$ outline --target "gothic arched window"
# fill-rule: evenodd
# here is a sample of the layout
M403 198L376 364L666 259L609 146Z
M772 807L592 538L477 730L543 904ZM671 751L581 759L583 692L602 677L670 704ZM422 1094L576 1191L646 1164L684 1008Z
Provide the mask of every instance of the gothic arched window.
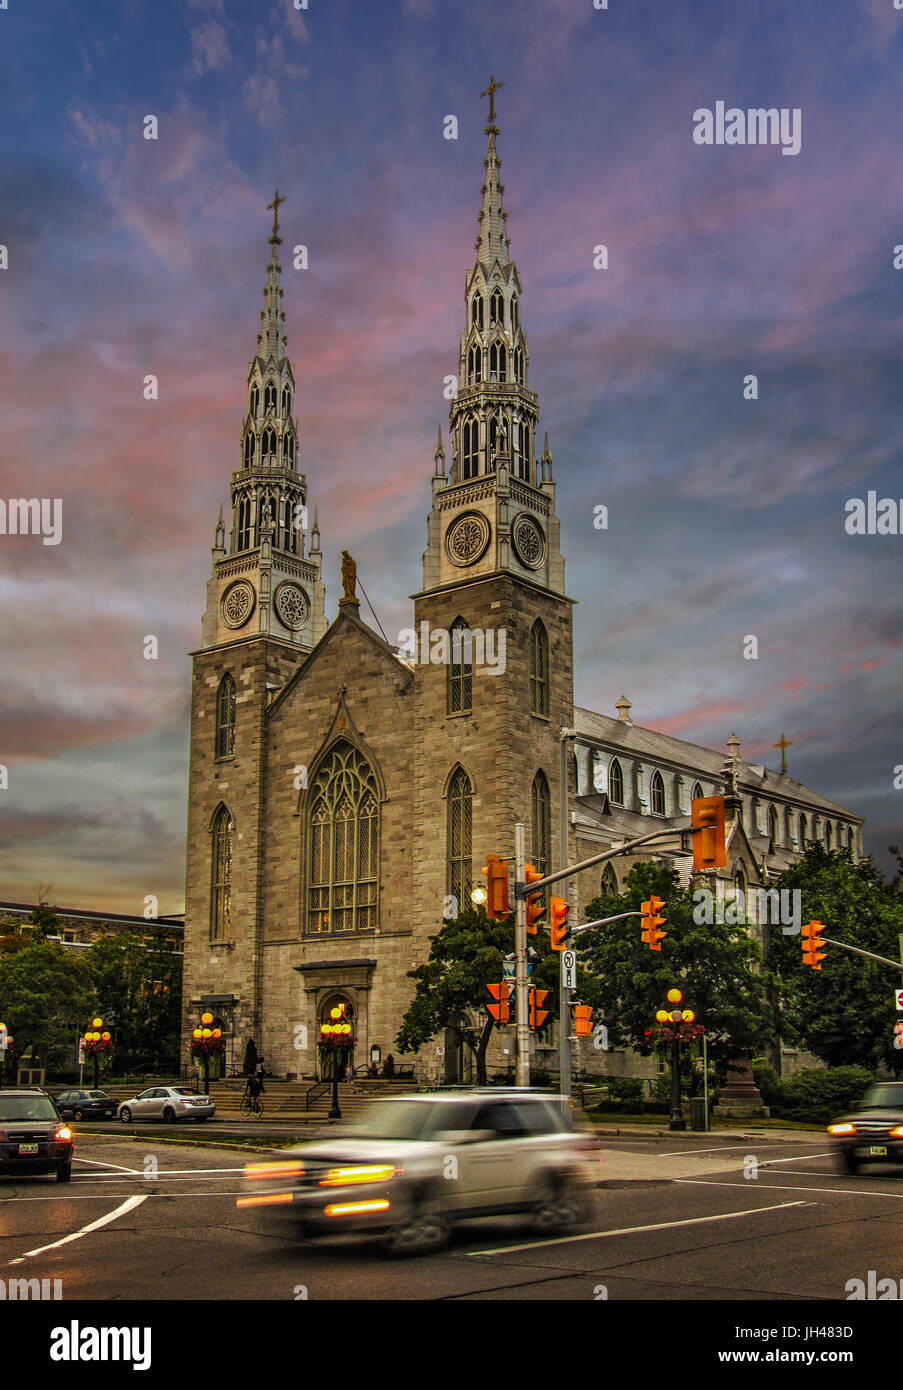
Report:
M799 820L799 843L801 849L805 849L808 828L806 815L801 812Z
M511 316L511 331L516 333L519 327L519 302L515 294L511 300L510 310Z
M481 346L475 344L469 349L468 356L468 371L467 378L468 384L474 384L482 382L483 351Z
M514 379L517 384L524 385L524 362L522 349L518 347L514 350L513 359L513 367Z
M313 933L331 933L370 930L377 926L379 811L377 784L371 767L357 750L344 741L337 743L315 776L309 795L307 827L308 930Z
M493 290L490 300L490 326L495 326L502 327L504 324L504 300L502 294L499 290Z
M231 933L231 891L233 836L234 826L229 811L223 806L217 811L212 828L211 904L210 939L219 940L228 938Z
M271 456L275 456L277 451L277 439L275 431L272 427L267 427L263 432L262 438L261 461L265 467L269 464Z
M616 757L611 763L609 770L609 800L613 805L624 806L624 782L622 769L619 761Z
M519 476L529 481L532 456L532 432L529 424L525 421L521 426L522 438L523 471Z
M253 542L252 533L252 505L250 497L244 496L239 502L237 514L237 550L241 551L250 548Z
M271 381L267 381L265 385L264 394L264 414L268 413L270 410L275 411L277 398L277 393L275 384Z
M451 647L447 681L447 714L469 713L472 708L472 642L468 626L463 617L458 617L450 629Z
M774 805L771 805L768 812L768 821L769 851L772 853L779 843L779 820L777 811Z
M488 450L487 471L495 471L497 466L497 456L507 456L509 452L509 429L507 417L504 412L500 411L496 415L490 416L488 434L489 445Z
M289 419L291 410L291 392L288 386L284 386L281 395L281 414L284 419Z
M551 799L548 781L541 769L533 778L531 799L532 809L532 862L535 868L544 874L551 872Z
M537 619L531 630L530 645L530 673L531 695L530 707L532 713L544 716L549 715L549 649L548 638L545 627L541 620Z
M824 841L826 849L830 851L832 848L832 842L833 838L832 831L832 826L829 820L825 820Z
M495 341L490 345L489 368L489 378L491 382L505 382L507 378L507 350L503 342Z
M660 772L657 770L653 773L650 785L651 814L663 816L666 814L666 806L664 781Z
M293 524L293 505L290 498L284 498L279 505L279 536L278 545L282 550L292 553L296 552L296 533Z
M694 782L691 793L691 800L702 799L704 795L702 787L698 780Z
M244 466L248 468L253 466L256 440L256 437L253 431L249 429L245 435L244 446Z
M283 436L283 463L293 467L294 459L294 437L290 430L287 430Z
M233 757L235 742L236 696L235 682L230 673L225 673L218 687L216 710L216 758Z
M479 329L483 328L483 296L478 292L473 297L471 303L471 324L475 326Z
M523 479L527 478L526 462L524 451L524 442L526 426L516 417L512 424L512 462L514 476Z
M249 395L249 413L252 418L256 418L259 410L259 401L260 399L258 386L255 383L251 388Z
M462 478L466 479L477 476L479 465L479 424L475 418L471 417L464 422L462 433Z
M453 774L449 787L447 801L447 894L456 898L460 912L469 906L472 881L472 809L473 788L467 773L459 766Z
M608 896L612 897L618 895L617 879L613 867L610 863L606 865L601 878L600 891L603 896Z

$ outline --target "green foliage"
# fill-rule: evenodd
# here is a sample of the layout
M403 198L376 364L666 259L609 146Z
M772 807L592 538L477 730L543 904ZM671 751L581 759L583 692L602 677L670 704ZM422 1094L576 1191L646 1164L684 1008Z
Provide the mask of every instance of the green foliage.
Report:
M893 1026L897 1019L892 995L903 979L892 967L827 945L819 972L802 963L801 936L786 936L777 928L771 930L767 954L769 968L778 976L782 1000L782 1032L787 1040L797 1042L832 1067L853 1063L873 1070L884 1064L898 1071L903 1065L903 1053L893 1048ZM820 844L811 844L800 861L781 874L777 888L801 891L802 923L815 919L826 924L826 935L892 959L899 958L898 936L903 930L903 898L869 857L856 864L847 850L829 852Z
M856 1066L804 1069L787 1078L781 1087L780 1112L790 1118L828 1120L854 1108L874 1078L867 1070Z
M40 902L33 908L30 919L36 929L34 934L35 940L44 940L51 936L60 936L62 931L62 925L55 909L51 907L45 902Z
M154 945L147 947L132 934L109 934L97 940L85 954L96 992L96 1009L113 1035L116 1052L132 1066L168 1059L177 1059L181 1000L181 966L178 958Z
M623 1108L629 1110L638 1110L642 1108L645 1091L644 1081L640 1078L631 1078L621 1077L611 1079L607 1082L610 1100L617 1103Z
M30 945L27 949L0 956L0 1010L18 1056L24 1055L33 1048L46 1064L71 1055L74 1047L76 1030L90 1015L94 1003L90 971L85 961L64 950L59 944L42 942Z
M698 1022L706 1027L709 1060L724 1065L729 1057L765 1046L775 1034L775 1014L769 1003L760 952L743 924L695 924L692 891L683 888L673 867L645 861L632 867L621 896L597 898L585 908L588 920L634 909L653 892L665 901L666 935L660 952L653 952L641 940L640 918L608 924L581 935L578 946L579 958L595 979L594 998L587 1002L603 1004L611 1047L631 1047L648 1056L653 1049L653 1039L646 1034L655 1026L655 1012L665 1005L667 989L677 986L683 991L685 1006L693 1008Z
M754 1081L761 1094L763 1103L770 1108L784 1104L784 1090L780 1079L770 1066L764 1064L754 1064L753 1073Z

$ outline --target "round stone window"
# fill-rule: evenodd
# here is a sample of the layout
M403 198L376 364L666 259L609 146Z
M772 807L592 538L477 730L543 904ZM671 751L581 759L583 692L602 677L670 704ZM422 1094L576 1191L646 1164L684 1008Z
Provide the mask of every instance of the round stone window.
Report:
M275 606L277 614L283 626L292 631L303 628L309 618L310 606L306 593L297 585L287 582L279 585L275 595Z
M230 628L238 628L245 624L252 614L256 599L254 588L249 582L242 580L230 586L223 595L221 606L222 621Z
M448 530L446 538L446 548L449 559L455 564L461 566L471 565L481 558L489 545L490 529L488 520L481 513L474 512L464 514L456 520Z
M520 562L528 568L535 569L542 564L545 554L545 537L538 523L529 514L523 513L515 521L512 531L512 538L515 551Z

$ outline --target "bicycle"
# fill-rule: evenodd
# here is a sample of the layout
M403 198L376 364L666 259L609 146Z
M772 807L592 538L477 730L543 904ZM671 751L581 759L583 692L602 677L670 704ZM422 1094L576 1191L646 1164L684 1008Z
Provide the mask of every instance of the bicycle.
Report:
M243 1117L250 1117L252 1113L259 1117L263 1115L264 1111L263 1105L259 1097L252 1098L248 1094L244 1094L240 1103L240 1112Z

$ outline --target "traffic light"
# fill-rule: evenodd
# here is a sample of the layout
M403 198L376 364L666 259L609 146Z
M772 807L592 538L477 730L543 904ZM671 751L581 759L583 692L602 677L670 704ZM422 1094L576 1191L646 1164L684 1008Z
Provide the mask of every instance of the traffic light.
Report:
M481 872L487 879L487 895L486 910L489 917L495 919L508 915L509 911L507 861L497 856L488 854L486 865Z
M593 1007L588 1005L579 1004L575 1006L575 1032L578 1037L590 1036L593 1029L592 1019L593 1013Z
M819 936L825 929L825 925L817 921L811 921L802 925L802 938L803 964L811 965L814 970L821 970L821 962L825 957L825 953L819 949L823 944Z
M642 916L642 931L641 938L644 943L649 945L652 951L661 951L660 941L668 935L659 929L666 919L660 915L660 909L667 905L654 894L641 904Z
M693 866L696 870L722 867L726 865L725 821L725 799L722 795L693 799L691 805L691 825L695 828L692 836L693 846Z
M537 923L544 916L545 910L542 900L543 896L541 891L526 897L526 931L530 934L537 934ZM525 864L525 884L529 886L532 883L542 879L545 875L530 864Z
M529 1024L531 1028L541 1028L549 1016L547 1010L542 1007L547 999L549 991L534 989L529 990Z
M550 898L549 911L551 938L551 949L557 951L563 951L567 948L568 928L567 918L569 910L569 904L564 900L554 896Z
M508 1023L510 1015L509 997L511 992L510 986L505 982L487 985L487 989L495 1002L487 1006L490 1015L499 1023Z

